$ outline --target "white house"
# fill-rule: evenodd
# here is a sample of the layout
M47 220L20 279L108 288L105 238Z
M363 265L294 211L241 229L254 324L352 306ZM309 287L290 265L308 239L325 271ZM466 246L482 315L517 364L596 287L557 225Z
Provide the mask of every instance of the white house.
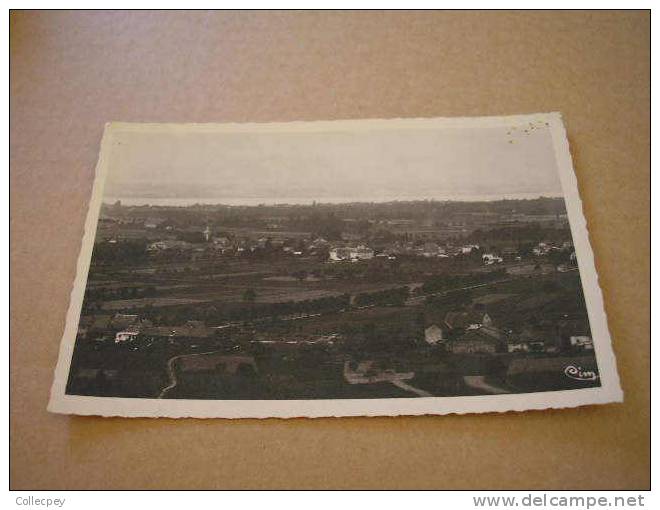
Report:
M363 245L361 245L356 248L354 252L351 253L351 257L360 260L368 260L374 258L374 251L371 249Z
M594 349L592 337L587 336L578 335L580 336L570 336L570 343L572 347L579 347L585 350L592 350Z
M428 344L433 345L444 342L445 338L443 329L434 324L425 329L425 340Z
M128 330L126 331L120 331L116 333L115 339L115 343L118 343L129 342L133 340L139 335L139 331L132 331Z
M433 257L445 255L445 250L437 244L432 242L427 242L429 243L425 243L422 249L422 255L425 257Z
M193 246L191 244L185 241L177 240L161 240L150 244L147 249L149 251L155 251L178 250L186 250L191 248Z
M348 260L352 261L363 260L368 260L374 258L374 251L364 245L360 245L356 247L334 247L329 252L329 257L331 261L339 261Z
M523 342L511 342L507 344L507 351L510 353L524 352L528 352L529 350L529 346L527 343Z
M503 261L502 257L489 253L490 254L484 254L482 257L483 262L487 265L490 265L496 263L502 263Z
M474 250L479 250L479 245L468 245L461 247L461 253L465 255L469 254Z

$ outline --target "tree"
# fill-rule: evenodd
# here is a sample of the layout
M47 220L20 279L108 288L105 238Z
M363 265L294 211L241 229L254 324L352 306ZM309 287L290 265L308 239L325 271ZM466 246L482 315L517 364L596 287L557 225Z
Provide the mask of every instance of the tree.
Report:
M249 288L244 291L244 292L242 297L243 301L250 303L254 303L256 299L256 293L254 289L250 288Z
M461 291L454 292L450 295L455 306L459 307L464 306L468 306L472 301L472 293L468 290L459 290Z

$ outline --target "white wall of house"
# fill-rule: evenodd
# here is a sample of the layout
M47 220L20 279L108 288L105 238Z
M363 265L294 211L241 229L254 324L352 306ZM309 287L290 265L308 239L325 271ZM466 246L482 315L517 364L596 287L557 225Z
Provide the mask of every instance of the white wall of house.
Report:
M446 338L442 329L436 325L432 325L425 329L425 340L428 344L433 345L443 342Z

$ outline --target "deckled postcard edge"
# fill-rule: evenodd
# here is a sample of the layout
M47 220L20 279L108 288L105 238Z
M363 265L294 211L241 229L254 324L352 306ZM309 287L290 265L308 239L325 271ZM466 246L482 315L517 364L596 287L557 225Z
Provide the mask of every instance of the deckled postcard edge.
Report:
M104 130L76 273L57 361L48 409L55 413L112 417L272 418L425 415L436 415L556 409L617 402L622 402L623 398L592 250L564 125L559 112L491 117L349 120L276 123L218 124L173 124L107 123ZM596 388L500 395L367 399L261 400L193 400L99 397L66 395L65 391L84 295L108 168L108 160L115 130L161 130L166 132L193 130L218 132L287 131L305 131L344 128L352 130L360 129L410 127L446 128L463 126L480 127L540 119L549 122L557 166L576 252L602 385Z

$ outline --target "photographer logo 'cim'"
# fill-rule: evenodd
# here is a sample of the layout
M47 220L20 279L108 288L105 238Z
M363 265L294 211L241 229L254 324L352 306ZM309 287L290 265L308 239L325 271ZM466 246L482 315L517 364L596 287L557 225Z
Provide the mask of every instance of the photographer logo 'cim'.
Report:
M570 365L565 368L564 373L566 376L572 379L582 381L593 381L597 380L599 376L595 371L591 370L585 370L578 366Z

